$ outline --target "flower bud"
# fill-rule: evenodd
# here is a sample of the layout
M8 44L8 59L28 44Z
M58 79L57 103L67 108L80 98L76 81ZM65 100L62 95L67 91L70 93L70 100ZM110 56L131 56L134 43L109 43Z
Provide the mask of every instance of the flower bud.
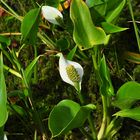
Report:
M56 8L49 6L42 6L42 13L43 17L51 23L58 25L60 25L59 20L63 20L63 16L60 11Z

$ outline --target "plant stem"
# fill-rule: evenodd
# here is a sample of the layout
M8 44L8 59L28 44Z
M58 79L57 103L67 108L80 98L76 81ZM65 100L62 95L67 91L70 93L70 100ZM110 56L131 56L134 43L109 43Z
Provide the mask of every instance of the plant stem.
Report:
M32 97L31 93L27 93L29 94L28 100L29 99L30 104L33 111L36 119L33 121L36 123L35 120L38 120L37 121L38 126L39 125L40 130L42 133L43 136L44 134L47 140L48 138L48 136L45 128L43 123L42 122L41 116L40 115L36 109L34 102L32 98ZM28 90L28 92L29 92L29 91Z
M38 70L38 68L37 63L34 67L34 76L33 83L36 84L38 80L37 74ZM38 57L37 56L37 46L34 45L34 58Z
M53 49L55 49L54 44L52 41L51 43L49 39L48 41L48 37L47 39L45 38L46 36L45 37L40 33L38 32L37 34L38 36L42 41L43 42L48 46L48 48L52 50Z
M101 95L102 99L103 109L103 117L102 122L98 135L98 140L102 140L104 136L106 126L107 122L107 97L103 95Z
M22 82L24 87L25 87L24 91L24 95L28 97L28 101L29 101L32 111L33 109L34 115L32 116L35 116L38 124L40 128L41 133L42 131L42 135L45 134L47 140L48 138L48 136L45 128L42 122L42 120L40 114L37 112L36 107L32 98L32 93L31 95L30 89L25 76L23 69L21 69L22 74L23 76L23 78ZM34 122L36 123L35 120Z
M138 33L138 29L134 18L133 8L132 10L131 0L126 1L128 2L128 5L130 13L132 20L135 33L138 47L138 48L140 52L140 38Z
M107 126L107 121L108 121L110 120L108 116L108 107L109 103L108 101L108 97L103 95L104 94L100 93L101 95L103 107L103 117L102 122L98 135L98 140L101 140L103 137L105 132L106 124ZM100 52L99 52L97 47L95 48L93 48L95 49L91 51L92 55L93 64L95 71L97 79L97 80L99 87L101 82L100 81L100 75L98 66L99 64L97 63L97 56L99 60L98 61L99 61L101 56Z
M96 128L95 127L92 119L91 114L89 114L88 119L88 123L89 123L92 134L92 136L93 140L97 140ZM85 101L81 93L81 92L80 88L78 91L78 95L81 103L82 105L85 104Z
M97 136L96 129L93 122L91 115L92 114L89 114L88 119L89 124L91 129L93 139L96 140L97 140Z

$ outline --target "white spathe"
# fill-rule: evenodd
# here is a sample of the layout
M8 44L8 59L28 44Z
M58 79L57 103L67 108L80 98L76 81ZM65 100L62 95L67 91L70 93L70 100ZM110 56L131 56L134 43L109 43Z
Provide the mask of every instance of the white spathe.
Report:
M63 19L63 16L60 11L56 8L49 6L42 6L42 14L45 19L54 24L60 25L59 24L56 19L57 18L59 18Z
M70 80L67 73L66 68L68 65L73 65L76 70L78 73L80 77L79 85L81 90L81 85L83 74L84 73L83 70L82 66L78 63L73 61L67 60L65 59L62 53L60 54L59 65L59 69L60 75L63 81L69 84L70 84L75 87L74 83Z

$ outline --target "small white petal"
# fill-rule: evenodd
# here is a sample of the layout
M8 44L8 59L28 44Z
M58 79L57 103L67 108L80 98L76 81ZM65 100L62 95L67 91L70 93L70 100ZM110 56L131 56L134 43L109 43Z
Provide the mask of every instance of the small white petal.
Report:
M83 70L82 66L78 63L73 61L68 60L67 61L61 53L59 61L59 69L60 75L63 81L67 83L72 85L73 87L74 85L74 84L69 78L66 71L66 67L69 65L73 65L74 67L77 71L80 77L80 83L79 81L80 87L81 90L81 85L83 74Z
M8 140L6 135L4 135L4 140Z
M56 18L61 17L59 18L63 19L63 16L59 10L53 7L49 6L42 6L42 15L43 15L45 19L54 24L60 25L59 24L56 19Z

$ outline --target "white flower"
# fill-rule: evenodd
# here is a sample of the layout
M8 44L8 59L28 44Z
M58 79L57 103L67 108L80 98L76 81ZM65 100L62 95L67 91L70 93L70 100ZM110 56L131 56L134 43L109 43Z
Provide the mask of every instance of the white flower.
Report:
M4 140L8 140L6 134L4 134Z
M49 6L42 6L42 14L45 19L54 24L60 25L59 24L58 20L62 20L63 18L63 16L59 10L53 7Z
M59 69L60 75L63 81L69 84L70 84L76 88L76 90L81 90L81 85L83 74L83 70L82 66L78 63L73 61L67 60L64 58L63 54L60 54L59 65Z

